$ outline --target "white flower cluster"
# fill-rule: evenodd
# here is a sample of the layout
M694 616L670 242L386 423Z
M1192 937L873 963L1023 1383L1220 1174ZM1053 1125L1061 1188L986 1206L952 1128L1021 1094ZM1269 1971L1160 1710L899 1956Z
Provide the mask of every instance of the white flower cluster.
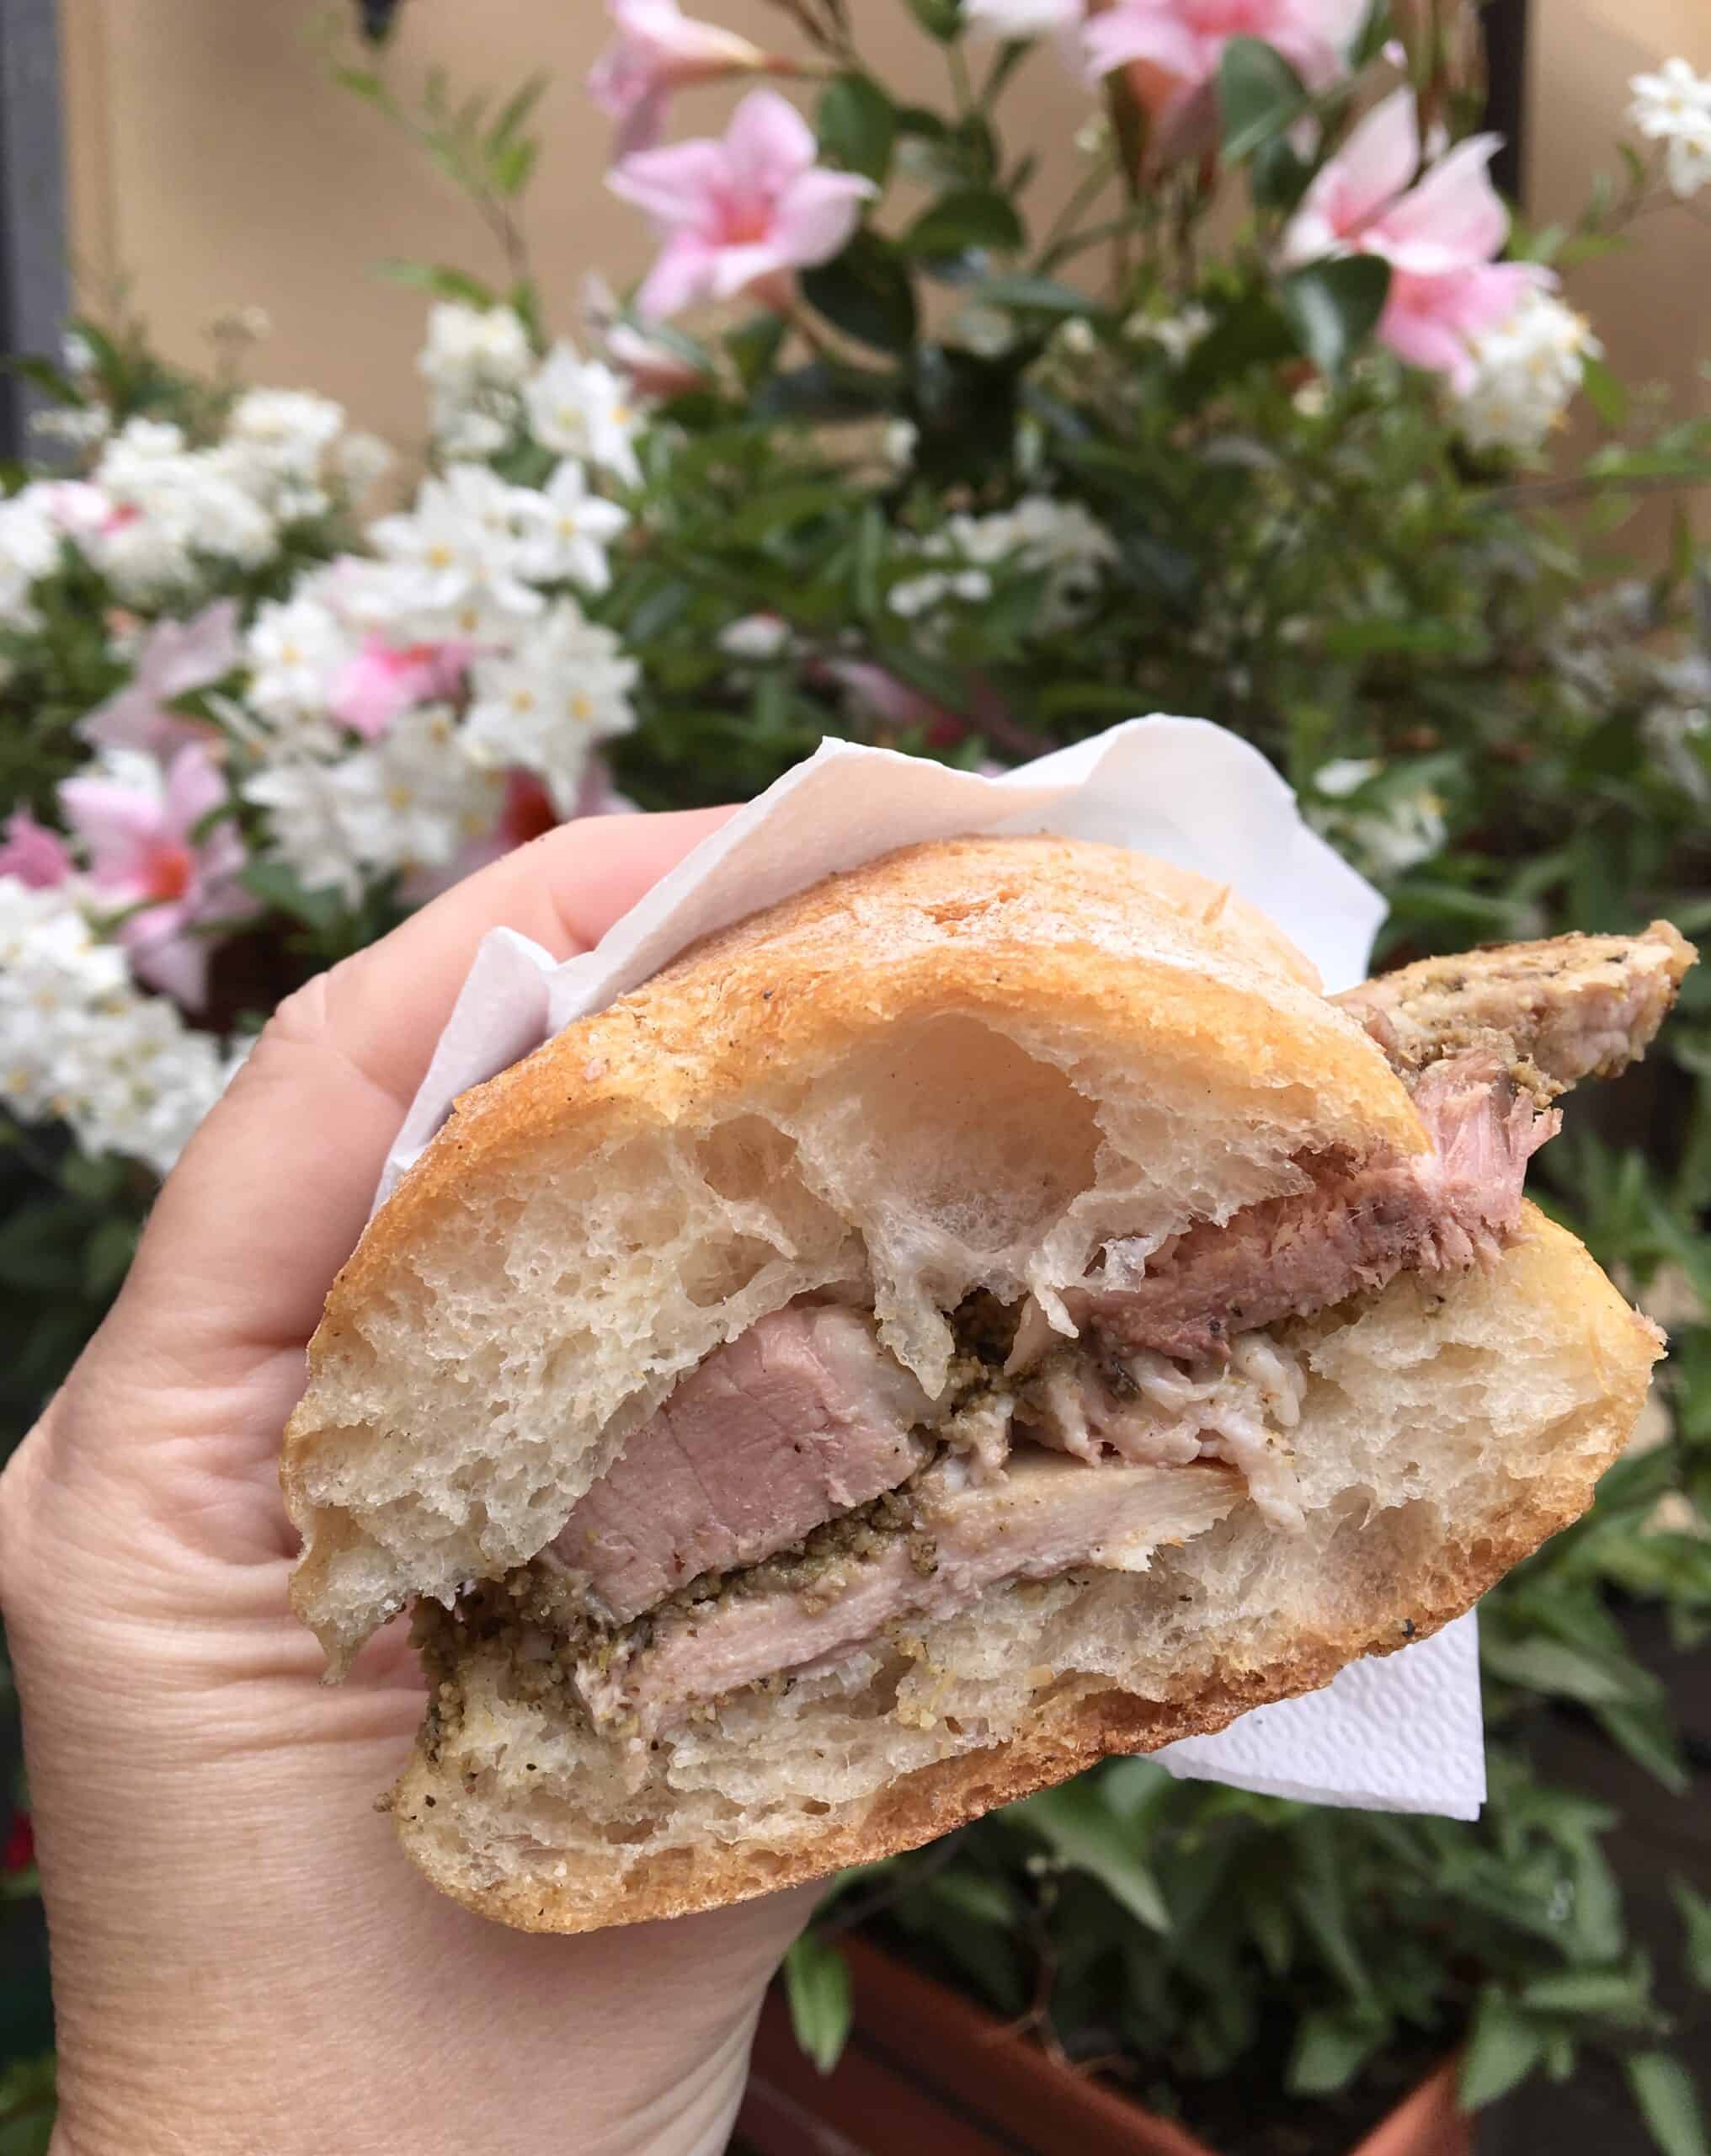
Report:
M508 653L477 657L472 669L473 694L460 743L476 768L498 773L509 766L522 766L543 779L561 815L573 813L594 744L627 730L634 723L630 694L640 674L637 661L625 655L615 633L585 619L573 601L558 601Z
M589 622L564 585L599 592L610 581L605 547L627 522L624 511L589 491L583 466L567 457L541 489L514 487L478 462L456 462L424 484L413 506L373 526L374 559L347 558L301 582L292 599L262 606L247 636L248 712L231 714L262 765L243 785L244 798L267 811L273 851L308 889L334 889L353 903L370 880L392 874L413 876L453 867L493 830L509 768L527 769L544 782L560 814L573 811L595 744L634 723L629 695L639 671L611 632ZM472 702L461 724L448 699L467 676Z
M368 883L389 874L414 875L447 867L489 832L498 813L503 781L478 770L461 750L456 717L445 705L423 705L400 713L376 744L328 758L304 754L266 766L243 782L244 798L268 812L271 856L288 864L306 890L333 890L354 905Z
M1385 771L1382 760L1373 758L1340 758L1326 762L1315 775L1313 789L1320 798L1305 803L1309 821L1369 873L1381 879L1397 876L1436 855L1448 835L1442 798L1426 783L1367 791ZM1364 803L1352 798L1366 795Z
M62 542L80 551L127 606L179 605L223 571L254 569L275 554L282 527L323 513L333 504L334 489L360 489L371 482L390 453L374 437L347 431L343 408L326 398L300 392L257 388L237 399L219 441L195 447L174 423L136 417L104 437L101 451L86 480L38 480L0 505L0 625L26 631L37 624L29 587L57 567Z
M61 526L49 507L50 490L46 485L32 485L0 503L0 625L22 632L33 629L40 620L30 598L32 584L52 572L60 558Z
M1648 139L1665 143L1666 167L1671 189L1681 199L1690 198L1711 181L1711 77L1700 77L1687 60L1676 56L1666 61L1657 72L1636 75L1628 85L1634 94L1628 114L1638 131Z
M1698 651L1675 658L1650 660L1650 680L1659 696L1642 721L1643 736L1671 783L1701 807L1711 806L1711 658Z
M175 1002L136 985L162 945L182 945L220 921L212 900L239 881L248 845L289 868L306 891L335 891L352 905L392 878L410 904L563 815L611 808L596 744L631 728L638 665L578 601L610 586L609 549L629 520L594 479L637 484L639 411L616 373L559 344L538 362L521 321L508 309L435 307L421 368L432 387L441 462L407 507L370 525L363 552L314 563L279 597L248 608L228 593L233 576L271 561L286 529L353 499L376 476L381 449L347 430L340 407L310 392L261 388L236 398L216 442L194 445L177 425L141 418L104 430L86 478L35 482L0 504L0 626L27 632L42 623L36 587L79 552L105 580L114 600L108 648L128 677L78 728L101 754L60 790L64 835L13 815L0 870L0 1103L24 1118L63 1118L88 1151L123 1153L164 1172L230 1074L225 1047L186 1024ZM560 458L541 485L514 485L479 459L529 440ZM259 833L205 817L231 788L259 815Z
M123 1154L164 1175L226 1084L236 1061L213 1036L189 1028L168 998L141 993L131 985L121 949L96 937L66 886L40 891L7 875L0 878L0 1103L23 1120L62 1119L88 1154Z
M508 447L525 425L539 445L634 485L640 478L634 443L642 420L634 395L621 377L601 360L583 360L569 344L560 341L537 364L525 323L512 309L442 302L431 310L427 341L417 363L430 393L430 416L436 446L447 459L485 459Z
M1468 389L1455 401L1456 428L1472 448L1527 451L1538 448L1558 424L1582 382L1586 359L1601 357L1602 349L1584 318L1549 292L1532 287L1506 320L1468 339L1477 372Z
M447 457L486 457L504 448L516 429L520 387L534 361L527 329L520 317L507 307L484 308L445 301L430 309L426 341L417 360L418 371L429 388L430 422L437 446Z
M890 605L895 612L911 619L942 606L948 598L978 604L992 595L992 570L1000 565L1048 576L1036 626L1044 632L1070 626L1083 612L1103 567L1116 558L1116 547L1109 534L1079 505L1037 495L1026 497L1010 510L983 517L956 515L919 549L923 557L948 564L903 580L891 589Z
M1190 302L1175 314L1157 315L1138 311L1123 323L1123 334L1129 341L1157 344L1172 365L1180 366L1210 330L1213 319L1209 311L1197 302Z

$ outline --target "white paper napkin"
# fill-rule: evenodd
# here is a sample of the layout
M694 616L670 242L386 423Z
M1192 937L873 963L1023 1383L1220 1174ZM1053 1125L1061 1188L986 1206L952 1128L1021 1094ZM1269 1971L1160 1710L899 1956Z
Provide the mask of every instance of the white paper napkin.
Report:
M429 1143L460 1092L507 1067L573 1020L607 1006L701 937L824 878L906 843L973 833L1043 831L1127 846L1225 882L1267 914L1319 968L1329 993L1362 979L1384 907L1381 896L1307 826L1288 787L1260 754L1228 731L1201 721L1160 716L1134 720L996 778L962 772L893 752L832 740L731 818L619 921L591 953L562 963L519 933L500 929L486 937L383 1171L377 1204ZM1484 1792L1483 1746L1472 1618L1425 1643L1345 1670L1324 1692L1252 1711L1218 1737L1183 1741L1157 1755L1172 1771L1269 1793L1378 1808L1476 1816Z

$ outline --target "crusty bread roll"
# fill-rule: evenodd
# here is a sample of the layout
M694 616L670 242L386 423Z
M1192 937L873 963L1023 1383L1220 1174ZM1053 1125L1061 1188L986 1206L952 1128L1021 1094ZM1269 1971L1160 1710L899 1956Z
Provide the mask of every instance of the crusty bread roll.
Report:
M967 1342L952 1315L983 1295L1053 1342L1086 1337L1117 1281L1213 1230L1309 1203L1330 1178L1426 1174L1435 1139L1402 1075L1277 931L1227 890L1107 846L1034 838L938 842L893 854L723 931L470 1095L374 1221L331 1291L282 1466L288 1506L305 1539L293 1598L338 1670L376 1627L415 1602L434 1692L418 1752L390 1800L407 1851L446 1893L524 1929L577 1930L709 1907L911 1845L1116 1750L1145 1749L1325 1682L1345 1662L1436 1630L1584 1505L1635 1420L1660 1343L1573 1238L1527 1208L1464 1263L1438 1241L1432 1264L1267 1323L1262 1337L1291 1373L1288 1502L1262 1502L1247 1453L1159 1470L1206 1499L1201 1517L1044 1577L998 1582L786 1684L749 1684L659 1722L602 1724L541 1640L540 1564L577 1506L690 1372L786 1305L871 1310L881 1348L934 1401L967 1382ZM623 1632L616 1667L712 1606ZM533 1627L514 1636L477 1615L528 1589Z

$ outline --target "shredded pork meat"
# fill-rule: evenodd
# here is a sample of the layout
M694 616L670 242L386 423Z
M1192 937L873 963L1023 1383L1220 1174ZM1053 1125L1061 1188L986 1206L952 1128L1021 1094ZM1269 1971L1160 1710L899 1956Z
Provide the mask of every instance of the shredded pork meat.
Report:
M808 1582L759 1576L747 1588L680 1609L581 1662L574 1684L596 1726L645 1741L685 1716L694 1705L766 1679L818 1675L899 1627L955 1614L989 1588L1011 1581L1049 1579L1079 1567L1143 1571L1156 1549L1182 1543L1223 1518L1242 1496L1242 1479L1229 1468L1167 1469L1115 1465L1094 1471L1063 1456L1032 1452L1016 1455L1000 1483L978 1481L954 1455L927 1471L918 1488L912 1533L890 1536L878 1550L818 1569Z

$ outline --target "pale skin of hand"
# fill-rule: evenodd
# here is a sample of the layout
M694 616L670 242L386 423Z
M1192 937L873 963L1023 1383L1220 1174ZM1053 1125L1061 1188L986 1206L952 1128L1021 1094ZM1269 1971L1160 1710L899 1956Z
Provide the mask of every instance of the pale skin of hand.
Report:
M327 1287L361 1231L381 1164L483 931L509 924L564 957L586 947L719 819L717 811L565 826L469 880L288 1001L167 1182L116 1306L0 1481L0 1588L24 1714L26 1758L52 1952L62 2096L52 2156L711 2156L724 2144L763 1986L812 1904L811 1888L701 1916L568 1939L509 1932L440 1897L404 1860L374 1801L406 1759L424 1702L414 1661L396 1629L370 1644L342 1689L323 1686L320 1649L286 1608L295 1542L277 1487L277 1452Z

